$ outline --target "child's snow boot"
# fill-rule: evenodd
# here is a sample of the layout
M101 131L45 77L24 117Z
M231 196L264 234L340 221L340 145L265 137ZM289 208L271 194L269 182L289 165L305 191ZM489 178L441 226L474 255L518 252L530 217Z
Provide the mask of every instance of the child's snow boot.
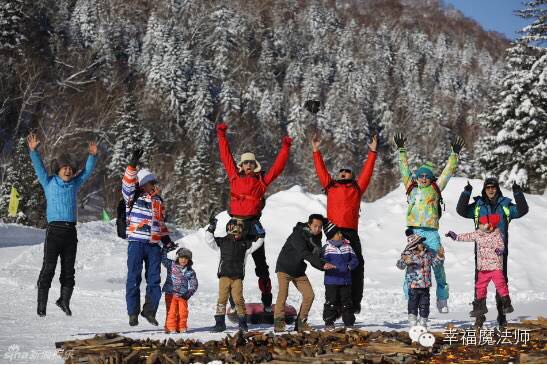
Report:
M243 316L239 316L239 331L244 332L248 332L248 327L247 322L246 315L241 315Z
M49 288L38 288L37 309L37 314L41 317L47 316L46 315L46 309L47 305Z
M428 318L420 317L418 321L418 325L419 325L427 329L428 328L427 326Z
M408 314L409 328L411 328L417 325L418 320L416 315L414 314Z
M439 313L448 313L449 311L447 301L447 299L437 299L437 301L436 303Z
M70 301L73 291L73 287L61 287L61 291L59 299L56 301L56 305L68 316L69 316L73 315L69 307Z
M216 324L215 325L211 330L211 332L222 332L226 330L225 317L225 315L216 315L214 316Z
M477 330L478 329L482 328L483 325L486 320L486 317L483 315L479 315L478 317L477 315L474 326Z
M473 309L470 313L471 318L472 317L478 317L478 316L486 314L488 311L486 305L486 298L484 298L479 300L475 299L472 304L473 304Z
M508 295L504 297L501 297L502 309L502 311L504 315L510 313L512 313L514 310L513 306L512 306L510 297Z
M276 333L280 332L284 332L286 331L286 327L285 320L283 317L276 317L278 318L274 318L274 332Z

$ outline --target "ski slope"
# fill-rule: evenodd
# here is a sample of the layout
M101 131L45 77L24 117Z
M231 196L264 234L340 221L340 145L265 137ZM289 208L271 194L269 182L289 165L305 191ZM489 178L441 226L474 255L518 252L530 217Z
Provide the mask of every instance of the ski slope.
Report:
M68 318L54 303L59 294L58 268L50 293L46 318L36 316L36 282L42 262L44 231L12 224L0 224L0 283L2 290L0 301L0 362L63 362L54 352L54 342L106 332L118 332L131 337L165 338L161 327L154 327L141 318L139 327L129 327L125 303L125 290L127 243L116 236L114 223L90 222L78 225L78 250L76 264L76 284L71 305L73 316ZM401 187L372 203L362 203L359 229L365 260L365 290L361 313L357 317L357 326L372 329L379 328L401 330L406 328L406 302L402 294L403 273L394 266L406 241L404 233L406 204L405 190ZM547 314L547 271L545 267L547 260L547 195L540 196L526 195L531 210L528 215L512 222L510 227L509 286L515 312L507 316L510 321ZM190 300L189 333L169 336L217 340L225 334L212 334L208 331L213 322L217 292L217 252L211 250L204 241L202 229L197 231L176 231L177 243L191 249L199 282L198 293ZM268 198L262 221L267 233L265 246L273 284L274 302L277 292L277 285L274 272L277 255L296 222L306 220L310 213L325 213L326 196L310 194L296 187L274 194ZM468 314L473 295L474 259L472 243L455 242L443 237L446 254L445 268L450 289L449 314L439 314L435 307L435 289L432 290L430 323L433 328L442 328L449 322L461 327L471 324ZM467 180L463 178L453 178L443 194L446 204L440 230L443 234L449 230L461 233L473 230L473 222L459 217L455 211L457 200ZM308 271L316 296L310 315L310 324L322 326L322 308L324 301L323 274L308 266ZM260 301L260 294L254 272L253 261L248 259L244 293L247 302ZM495 325L494 286L489 286L487 326ZM216 235L223 235L228 216L225 211L220 216ZM299 296L295 288L291 287L288 303L298 306ZM163 298L157 316L161 325L166 318ZM482 181L473 180L474 195L481 193ZM228 331L236 331L236 325L231 323ZM265 325L250 327L272 330ZM140 293L144 296L144 278ZM503 191L504 195L513 196L509 191ZM162 267L162 281L166 273Z

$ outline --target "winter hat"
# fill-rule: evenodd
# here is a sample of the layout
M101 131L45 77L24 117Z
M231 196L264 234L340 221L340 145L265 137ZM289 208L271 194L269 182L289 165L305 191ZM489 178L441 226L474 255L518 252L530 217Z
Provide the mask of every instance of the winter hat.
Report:
M145 168L139 170L137 174L139 186L144 186L147 182L157 181L157 177L149 170Z
M496 197L503 196L501 191L500 188L499 181L494 177L489 177L485 179L483 187L481 194L484 200L487 200L486 191L486 187L492 185L496 186L497 190L496 193Z
M240 171L242 171L242 166L244 161L254 161L256 165L256 167L253 171L257 173L261 171L261 167L260 163L256 160L256 158L254 154L249 152L245 152L247 153L243 153L240 158L240 161L237 165Z
M494 228L496 228L500 222L500 216L497 214L488 214L490 215L483 216L479 218L479 224L489 224Z
M192 259L192 253L189 249L182 247L183 248L179 248L176 253L177 254L177 258L185 257L190 261L190 265L193 264Z
M406 233L407 237L407 246L405 247L405 251L413 250L419 243L423 242L427 239L426 238L414 233L412 229L407 229L405 233Z
M351 172L352 178L354 177L354 173L352 167L348 166L341 166L339 170L340 173L343 170L349 170Z
M338 231L339 233L339 228L331 221L325 218L324 221L323 226L323 230L325 234L327 240L331 240Z
M67 154L61 154L59 157L52 162L52 171L56 174L58 174L59 170L64 166L70 166L72 169L75 173L77 169L77 165L74 160L73 160L71 155Z
M427 175L427 177L431 180L433 180L435 176L434 172L432 172L436 169L432 162L427 162L421 166L416 170L415 174L417 178L421 176L422 175Z

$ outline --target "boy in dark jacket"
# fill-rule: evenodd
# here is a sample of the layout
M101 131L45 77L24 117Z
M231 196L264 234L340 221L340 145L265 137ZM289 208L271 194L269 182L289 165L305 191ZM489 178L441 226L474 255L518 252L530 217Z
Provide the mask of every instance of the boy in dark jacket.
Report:
M401 270L406 269L405 279L408 285L408 306L409 326L410 328L418 324L427 328L427 324L430 308L431 268L440 265L444 260L444 248L441 246L436 253L425 246L425 238L414 233L412 229L406 229L408 243L396 265ZM419 321L417 320L418 312L420 316Z
M325 287L325 301L323 313L323 317L327 330L332 330L335 328L334 323L338 314L338 308L341 308L342 319L346 327L354 326L355 320L355 315L353 309L351 290L352 286L352 271L359 265L359 261L348 240L345 239L340 229L333 223L326 219L323 228L327 241L322 250L322 258L327 262L336 266L336 268L331 270L325 271L324 283Z
M305 273L307 266L304 261L308 261L313 266L320 270L329 270L336 267L320 258L321 244L321 231L323 223L323 216L319 214L310 215L307 223L297 223L288 239L282 248L277 260L276 269L279 290L275 306L274 317L274 332L285 332L285 315L284 310L287 297L289 283L293 283L302 295L302 303L299 312L295 328L298 332L309 331L311 328L307 322L308 314L314 299L314 293L311 285Z
M183 332L187 332L188 305L188 301L193 294L197 291L198 283L195 271L192 268L192 252L188 249L183 247L169 252L162 250L162 264L167 268L167 278L163 288L165 295L166 304L169 303L166 317L165 328L165 333Z
M242 220L232 219L228 222L226 227L227 235L224 237L214 237L217 222L216 218L212 218L206 233L206 241L213 250L220 250L220 257L217 275L219 279L219 293L215 318L216 323L212 330L214 332L223 332L226 328L225 321L226 307L230 294L236 305L236 309L239 319L239 330L245 332L248 330L245 305L243 294L243 281L245 274L245 268L247 256L253 253L263 245L264 239L257 237L252 242L244 232L245 224Z

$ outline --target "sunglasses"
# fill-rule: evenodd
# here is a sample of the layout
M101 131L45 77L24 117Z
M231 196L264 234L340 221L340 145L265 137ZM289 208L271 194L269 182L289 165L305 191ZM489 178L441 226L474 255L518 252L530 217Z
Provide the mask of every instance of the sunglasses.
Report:
M420 175L419 174L418 178L429 179L430 179L429 176L430 175L424 174Z
M242 165L251 164L255 164L257 163L253 160L246 160L242 162Z
M347 173L352 174L352 171L348 169L342 169L338 171L340 172L338 173Z

